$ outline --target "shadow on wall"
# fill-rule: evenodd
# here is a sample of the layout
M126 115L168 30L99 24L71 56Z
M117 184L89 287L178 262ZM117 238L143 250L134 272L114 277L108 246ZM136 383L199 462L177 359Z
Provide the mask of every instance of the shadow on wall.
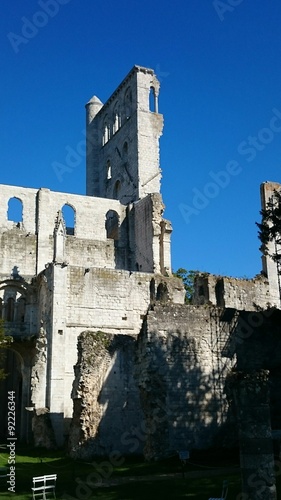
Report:
M208 311L210 328L207 334L193 335L176 327L163 332L160 328L152 332L145 321L137 343L132 337L124 335L113 336L102 332L84 332L80 337L78 345L78 363L75 368L76 376L72 396L74 400L74 416L70 434L70 447L72 456L77 457L89 458L95 455L108 455L114 451L124 455L144 453L147 459L164 457L175 454L181 449L204 448L212 445L227 420L228 409L224 392L224 380L232 362L228 359L222 360L220 349L222 344L215 345L217 338L216 322ZM171 306L156 306L165 324L165 309L169 310ZM186 311L186 306L178 306L178 311ZM148 315L156 314L153 309Z
M139 340L139 382L142 406L145 417L145 441L144 454L147 459L158 459L176 454L180 450L207 448L215 445L224 430L228 417L228 409L224 387L224 378L229 369L230 360L218 362L216 353L212 353L211 345L203 347L206 355L202 355L202 346L198 343L198 339L183 335L183 332L175 328L164 333L154 332L147 335L144 329ZM206 353L206 347L208 348L208 357ZM201 343L207 343L206 339Z
M215 445L230 447L238 444L235 419L228 405L225 389L225 379L233 367L245 372L265 368L271 371L272 426L280 425L280 390L278 384L281 372L280 327L280 311L272 312L272 316L265 318L262 313L239 312L232 309L223 310L215 307L205 307L170 305L157 305L149 312L137 341L128 335L113 335L100 332L85 332L80 336L78 346L78 363L75 368L76 376L73 390L74 416L70 434L70 445L72 457L90 458L96 455L109 455L114 452L124 455L143 453L147 459L157 459L177 454L178 450L207 448Z
M136 339L127 335L114 335L100 332L85 332L80 335L78 342L78 362L75 368L75 378L72 395L74 402L74 409L69 441L70 453L73 457L88 458L99 455L104 456L114 452L121 454L140 454L142 450L142 444L138 439L135 433L138 428L141 412L139 393L134 376L135 354Z
M271 423L272 429L281 429L281 388L280 384L281 376L281 311L275 308L269 308L266 310L260 310L256 312L240 311L238 324L232 336L232 341L235 345L235 349L237 357L237 370L241 372L248 373L257 372L261 370L269 370L269 376Z
M131 269L132 264L131 261L131 257L129 245L128 226L128 221L126 217L122 223L120 223L120 218L117 212L113 210L110 210L106 213L105 220L106 238L114 240L115 266L116 269Z

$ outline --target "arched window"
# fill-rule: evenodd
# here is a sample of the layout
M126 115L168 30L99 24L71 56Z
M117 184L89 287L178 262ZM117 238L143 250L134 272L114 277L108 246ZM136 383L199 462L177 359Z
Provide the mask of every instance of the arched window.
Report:
M156 112L156 99L155 88L153 87L150 88L149 99L149 110L152 112Z
M125 115L126 119L129 119L131 115L132 101L132 92L130 88L128 88L125 94Z
M121 182L118 180L117 180L114 187L113 194L113 198L115 199L119 199L120 192L121 188Z
M61 212L65 223L66 233L68 235L74 235L75 233L75 212L74 208L70 205L69 204L65 204L62 208Z
M106 215L106 220L105 225L107 237L108 238L116 240L120 239L119 238L119 217L117 212L113 210L109 210Z
M107 162L106 171L107 169L107 174L106 176L107 180L110 180L112 176L111 165L111 163L109 159Z
M5 305L5 317L6 321L12 322L14 319L14 307L15 303L14 298L10 297L9 297Z
M107 115L104 120L103 133L103 140L102 144L104 145L109 141L110 137L110 126Z
M22 218L23 206L22 201L18 198L14 197L9 200L8 205L8 220L12 221L18 224L22 222Z
M121 121L120 108L119 104L116 104L115 109L114 107L113 120L113 134L114 134L120 129L121 125Z

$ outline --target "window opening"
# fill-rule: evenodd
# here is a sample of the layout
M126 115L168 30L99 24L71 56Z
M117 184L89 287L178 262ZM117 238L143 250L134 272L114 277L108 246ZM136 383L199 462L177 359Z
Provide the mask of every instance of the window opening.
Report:
M118 104L115 108L114 112L113 121L113 134L114 134L119 130L121 126L121 123L120 108Z
M104 145L109 141L110 137L110 126L108 122L108 117L106 117L104 121L103 136L103 145Z
M68 204L65 204L62 208L62 210L61 210L65 225L67 235L74 235L75 229L75 211L73 207Z
M150 111L155 113L156 111L156 99L155 88L153 87L150 88L149 101L149 109Z
M8 205L8 220L12 221L18 224L22 223L22 219L23 205L21 200L15 197L14 197L9 200Z
M111 167L111 163L109 159L107 162L107 180L110 180L112 176Z
M119 217L117 212L113 210L109 210L106 215L106 224L105 222L106 232L107 238L118 240L119 238Z
M168 291L166 283L160 283L157 288L156 299L158 301L163 302L167 302L168 300Z

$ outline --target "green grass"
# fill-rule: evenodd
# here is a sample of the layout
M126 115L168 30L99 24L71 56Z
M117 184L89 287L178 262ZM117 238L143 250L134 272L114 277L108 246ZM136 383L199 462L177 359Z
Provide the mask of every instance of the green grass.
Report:
M182 477L181 465L177 457L159 462L147 463L141 457L126 459L115 457L115 464L114 468L106 459L92 463L71 460L68 456L61 451L46 452L45 450L18 447L17 451L16 474L16 494L7 492L6 479L1 479L0 486L0 499L31 500L32 477L45 474L57 473L58 477L56 491L58 500L89 500L97 498L101 500L150 500L160 498L164 500L189 499L204 500L212 496L219 496L223 480L227 479L229 483L229 499L235 499L241 490L239 470L229 473L219 470L220 475L213 475L212 467L222 468L237 465L239 459L235 453L221 453L208 452L193 454L185 469L186 475L191 472L195 475L200 472L200 477ZM106 479L119 481L124 483L107 487L96 488L97 478L102 476ZM0 467L7 464L8 454L0 451ZM174 477L164 478L159 479L160 474L178 474Z

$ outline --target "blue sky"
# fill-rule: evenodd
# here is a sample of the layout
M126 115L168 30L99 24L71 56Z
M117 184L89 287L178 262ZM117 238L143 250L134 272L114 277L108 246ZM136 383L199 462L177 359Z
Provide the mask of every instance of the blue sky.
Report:
M173 268L197 269L223 275L252 277L261 271L261 262L255 221L259 221L260 200L259 189L260 183L267 180L281 182L281 5L278 0L173 0L139 0L102 1L98 0L45 0L38 1L2 0L0 25L2 62L0 104L0 127L1 183L37 188L44 187L63 192L85 194L85 158L81 152L75 168L58 178L52 166L55 161L65 163L67 146L76 150L84 139L85 119L84 104L95 94L104 102L135 64L154 68L161 82L159 111L164 114L164 134L161 140L162 193L166 207L165 216L173 223L172 252Z

